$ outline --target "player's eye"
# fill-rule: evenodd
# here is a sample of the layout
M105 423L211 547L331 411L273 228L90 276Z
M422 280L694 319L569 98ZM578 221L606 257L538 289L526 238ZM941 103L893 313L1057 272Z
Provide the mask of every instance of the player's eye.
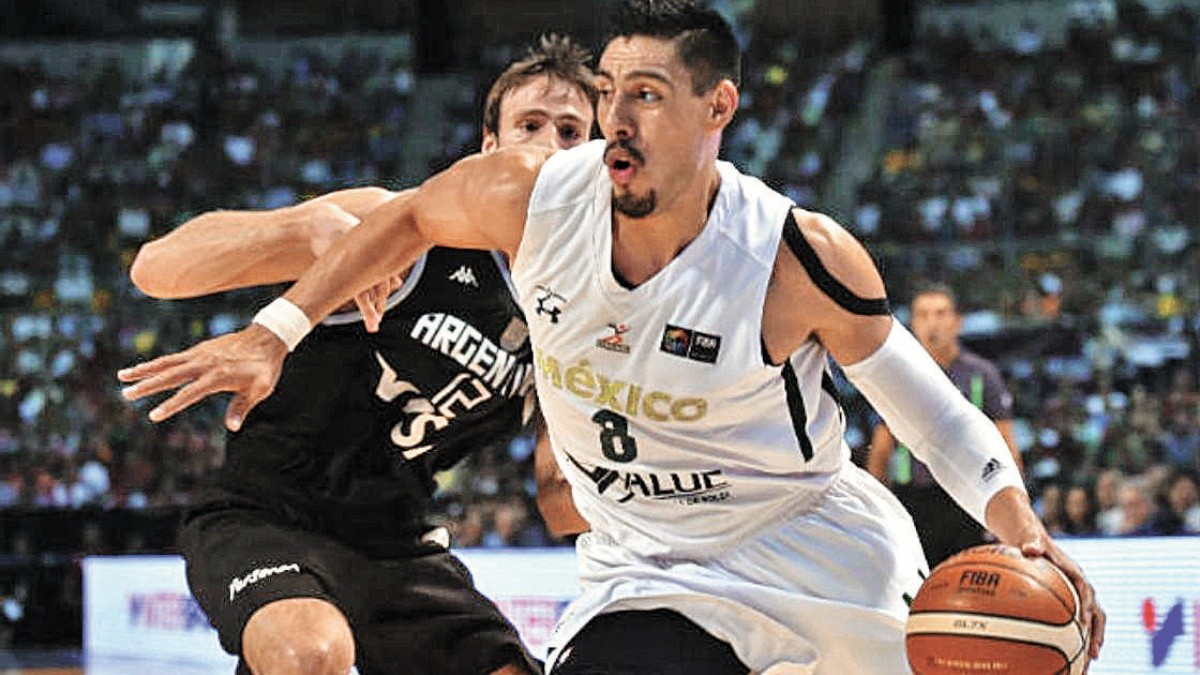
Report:
M534 133L538 131L542 126L540 123L533 120L527 120L520 125L522 130L528 133Z
M565 140L571 141L576 140L581 137L581 132L577 127L569 126L562 126L559 131L560 137Z
M655 91L648 89L643 89L638 91L637 96L640 101L647 103L655 103L661 100L662 97Z

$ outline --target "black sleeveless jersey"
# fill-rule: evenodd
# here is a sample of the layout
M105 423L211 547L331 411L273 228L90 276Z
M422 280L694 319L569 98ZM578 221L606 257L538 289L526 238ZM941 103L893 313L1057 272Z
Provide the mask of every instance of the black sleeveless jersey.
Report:
M251 411L240 432L228 435L225 462L193 514L232 504L267 510L297 527L324 532L372 555L387 556L407 548L422 529L434 488L433 473L448 468L477 447L511 436L525 422L533 381L527 326L514 300L502 257L489 252L434 248L412 268L403 287L392 296L379 333L367 334L357 314L335 315L313 331L287 359L274 394Z

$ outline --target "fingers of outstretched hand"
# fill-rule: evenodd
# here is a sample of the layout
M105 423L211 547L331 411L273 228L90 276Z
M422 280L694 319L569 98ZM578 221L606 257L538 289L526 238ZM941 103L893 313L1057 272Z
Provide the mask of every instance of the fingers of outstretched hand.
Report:
M118 380L122 382L136 382L154 376L167 369L187 361L189 357L184 352L167 355L117 371Z
M227 429L234 432L239 431L248 413L265 397L260 395L253 395L238 393L234 395L227 408L225 420L225 424Z
M149 419L153 422L160 422L171 417L184 410L210 395L222 391L230 391L235 389L226 385L222 385L220 379L210 375L203 375L180 389L173 395L149 412Z
M201 376L206 368L202 365L184 363L161 371L122 389L122 396L126 399L132 401L180 387L189 383Z
M376 288L376 295L374 299L375 310L377 315L381 318L387 307L387 303L392 291L390 280L380 283Z
M377 332L382 318L382 314L386 304L386 296L377 285L355 297L355 301L363 318L364 323L368 332Z

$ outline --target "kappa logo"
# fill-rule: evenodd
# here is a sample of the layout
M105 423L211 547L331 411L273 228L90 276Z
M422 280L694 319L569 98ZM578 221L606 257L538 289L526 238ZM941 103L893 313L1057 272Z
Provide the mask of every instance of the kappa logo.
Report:
M551 323L556 325L559 321L559 318L563 310L563 306L567 301L565 297L555 292L547 286L539 285L536 288L537 294L535 298L537 304L535 313L540 316L548 316Z
M236 595L251 585L273 576L285 573L300 573L300 568L298 564L293 563L272 567L266 567L255 569L243 577L233 579L229 585L229 600L233 601Z
M660 351L691 360L711 364L717 361L722 337L668 324L664 330L660 346Z
M479 284L472 268L466 265L462 265L454 272L449 275L448 279L459 283L465 286L470 286L478 288Z
M612 331L611 335L601 338L596 341L596 346L609 351L626 354L630 353L630 347L625 341L623 335L629 331L629 326L623 323L617 324L609 323L608 328Z

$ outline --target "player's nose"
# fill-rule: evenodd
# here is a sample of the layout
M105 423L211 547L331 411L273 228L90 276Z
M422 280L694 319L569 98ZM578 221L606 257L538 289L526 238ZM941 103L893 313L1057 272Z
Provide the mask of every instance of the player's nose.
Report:
M627 98L619 94L613 94L612 99L606 109L602 111L601 124L603 134L606 139L634 138L636 134L636 127Z

